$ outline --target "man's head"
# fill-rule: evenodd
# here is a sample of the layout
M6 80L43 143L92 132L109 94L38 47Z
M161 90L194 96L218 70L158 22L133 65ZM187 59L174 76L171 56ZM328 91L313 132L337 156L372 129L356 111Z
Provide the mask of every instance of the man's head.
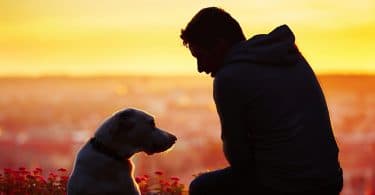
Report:
M185 46L189 48L193 56L197 59L198 71L201 72L205 72L214 76L221 65L224 59L226 53L230 47L237 43L246 39L238 22L228 13L221 8L213 7L209 7L201 10L195 15L185 28L181 30L181 34L180 36Z

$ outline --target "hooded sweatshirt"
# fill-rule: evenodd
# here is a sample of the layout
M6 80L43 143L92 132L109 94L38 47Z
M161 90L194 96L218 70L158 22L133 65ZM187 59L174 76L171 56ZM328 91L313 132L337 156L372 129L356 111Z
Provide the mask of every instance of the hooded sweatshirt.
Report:
M324 95L317 79L312 69L296 47L294 34L286 24L278 27L268 34L257 35L246 41L241 42L233 46L227 54L223 65L216 73L214 80L214 98L221 125L221 135L225 155L233 170L250 177L262 185L277 190L286 192L306 190L335 185L342 183L342 174L338 158L339 151L333 134L329 114Z

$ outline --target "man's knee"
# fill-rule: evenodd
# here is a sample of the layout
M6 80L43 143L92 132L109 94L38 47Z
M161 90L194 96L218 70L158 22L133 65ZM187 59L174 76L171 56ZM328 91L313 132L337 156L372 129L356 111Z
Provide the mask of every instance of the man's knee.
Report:
M198 195L205 194L203 195L212 194L221 194L222 191L225 191L231 188L232 188L232 179L233 181L231 170L228 168L224 169L204 173L198 176L190 183L189 188L189 194L192 195Z
M192 180L189 186L189 194L192 195L196 195L203 194L204 184L204 178L201 176L196 177L194 180Z

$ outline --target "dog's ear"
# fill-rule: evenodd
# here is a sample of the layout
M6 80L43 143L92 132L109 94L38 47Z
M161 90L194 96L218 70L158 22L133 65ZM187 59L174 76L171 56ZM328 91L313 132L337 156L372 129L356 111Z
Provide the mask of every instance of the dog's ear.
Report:
M131 109L127 109L122 111L121 111L116 114L116 127L112 128L111 129L111 133L112 135L116 135L122 132L126 132L134 127L135 123L134 119L135 111L136 110Z

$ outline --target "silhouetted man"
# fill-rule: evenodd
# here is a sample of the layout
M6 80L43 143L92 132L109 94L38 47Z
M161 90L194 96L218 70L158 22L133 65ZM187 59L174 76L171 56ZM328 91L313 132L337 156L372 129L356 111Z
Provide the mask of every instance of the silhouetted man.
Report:
M286 24L278 27L268 34L260 34L246 40L239 23L221 8L209 7L199 11L182 31L180 36L184 45L190 49L192 55L197 59L198 71L207 73L214 77L214 89L213 94L221 125L221 135L224 153L231 167L206 173L194 179L190 185L190 195L202 194L207 195L214 194L296 194L301 195L312 194L317 195L328 194L332 195L340 193L343 181L342 172L338 159L338 148L333 134L328 110L323 92L313 71L296 46L294 34Z

